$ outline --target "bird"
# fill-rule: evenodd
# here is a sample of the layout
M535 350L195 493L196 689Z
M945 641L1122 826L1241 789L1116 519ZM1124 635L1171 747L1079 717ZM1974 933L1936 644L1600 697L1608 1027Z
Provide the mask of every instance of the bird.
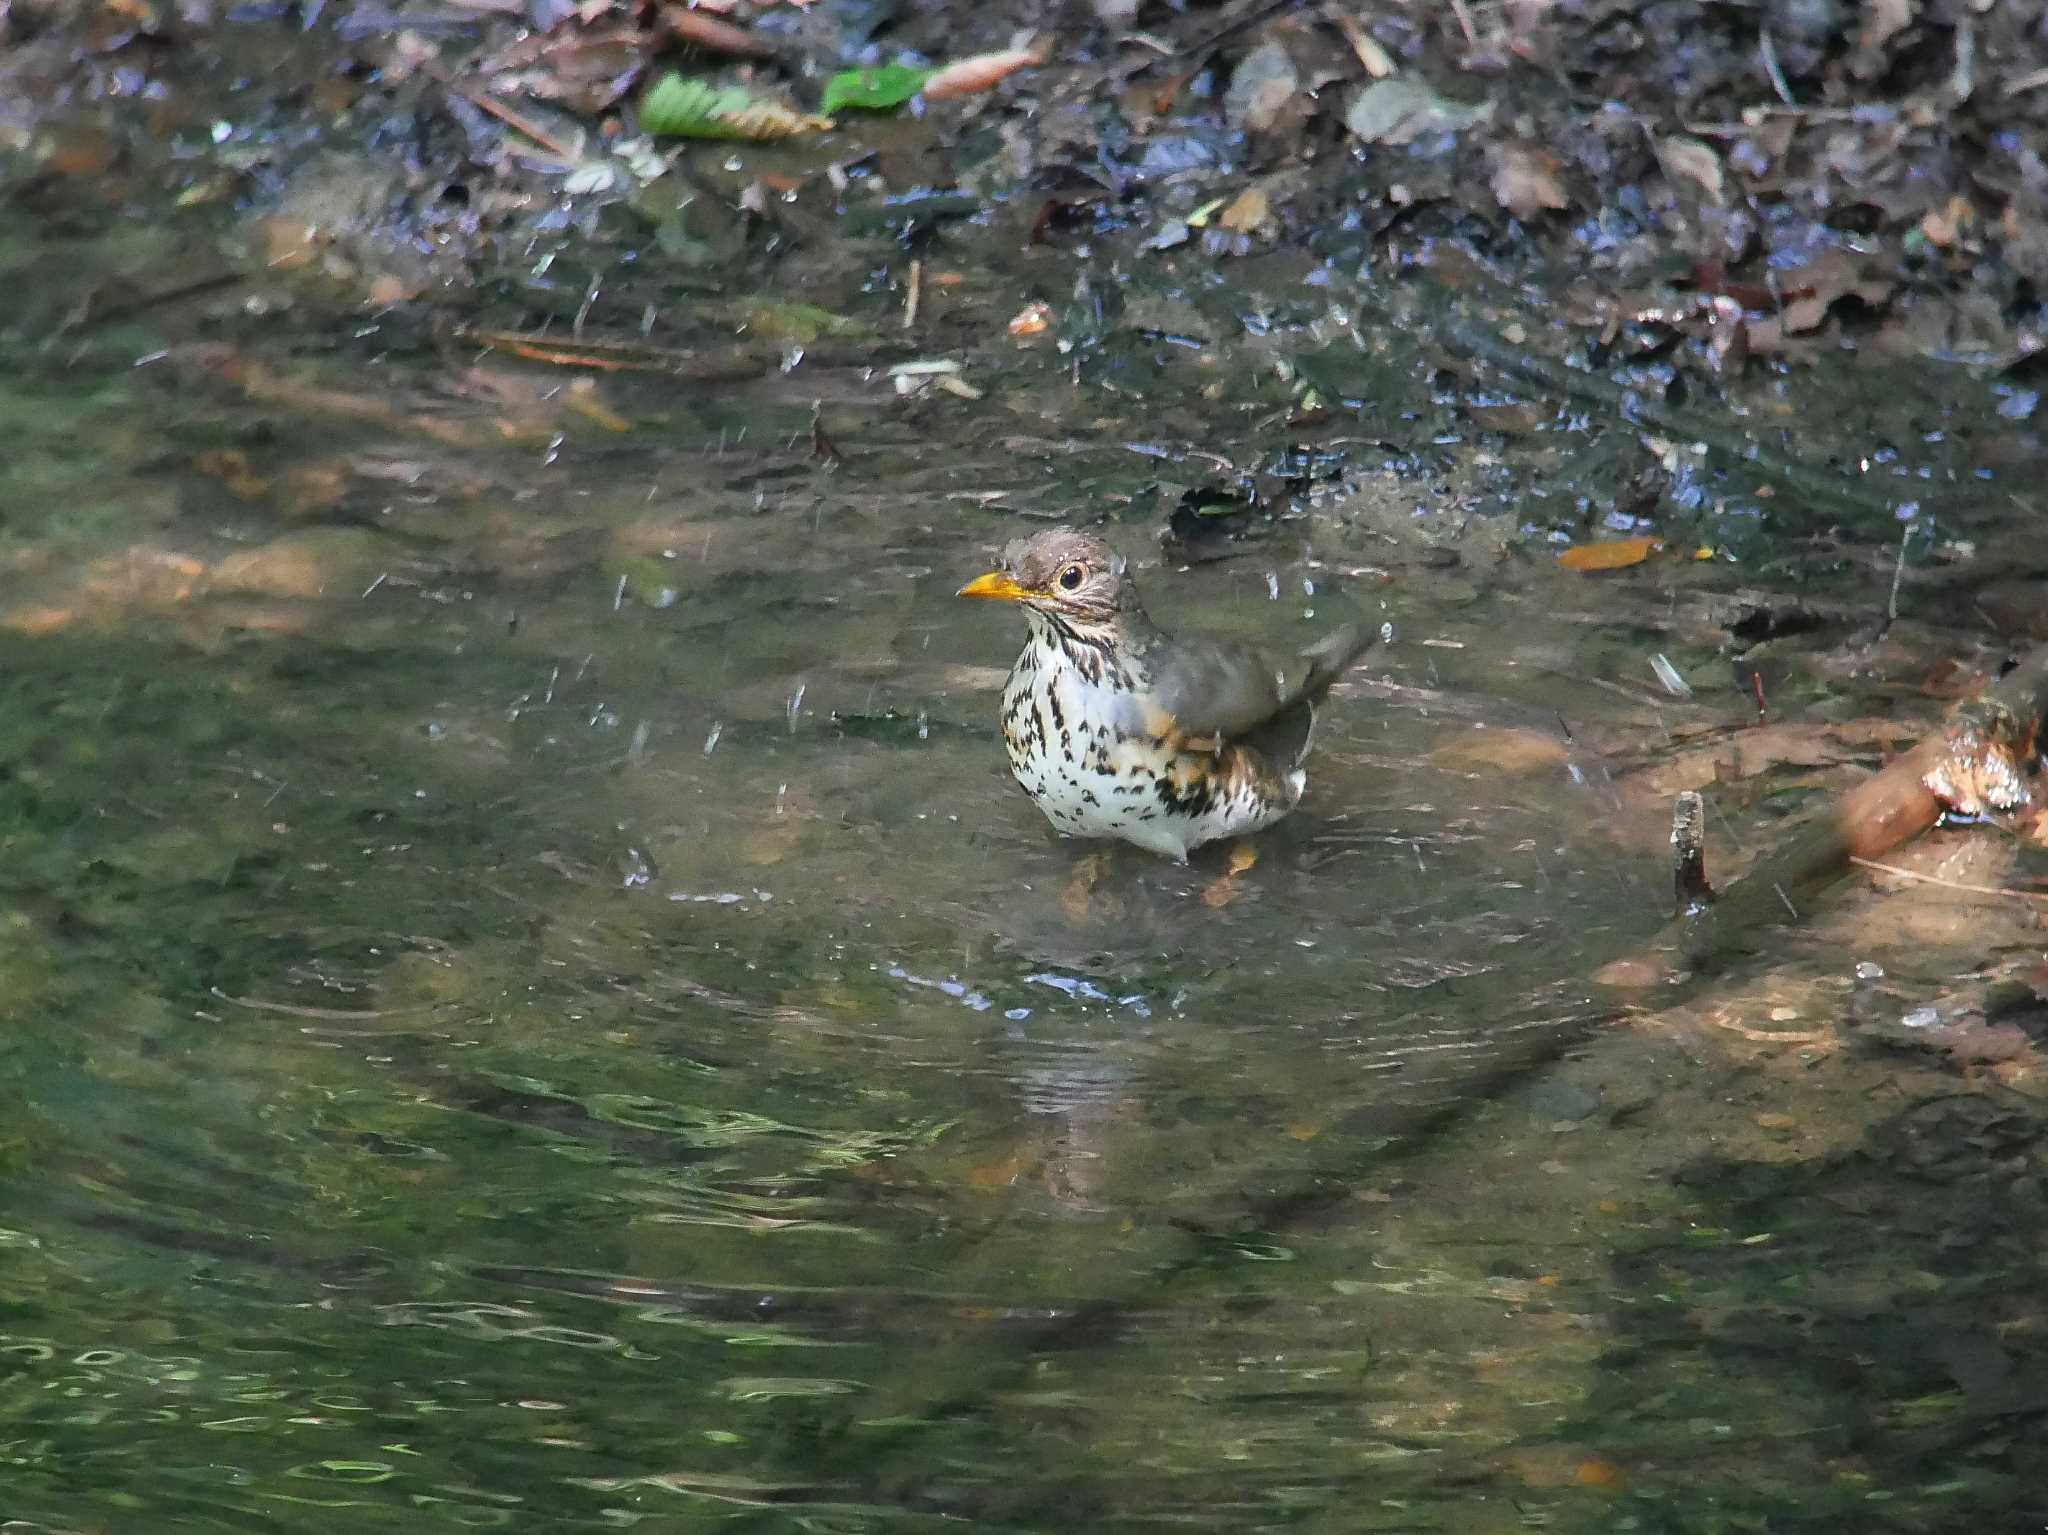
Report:
M1302 798L1317 706L1377 636L1360 624L1346 624L1290 656L1164 632L1147 617L1126 559L1094 534L1061 525L1007 545L996 568L960 587L958 596L1012 602L1022 607L1030 633L1007 679L1001 706L1002 732L1013 777L1059 832L1080 838L1115 838L1183 864L1191 850L1216 839L1248 835L1288 815Z

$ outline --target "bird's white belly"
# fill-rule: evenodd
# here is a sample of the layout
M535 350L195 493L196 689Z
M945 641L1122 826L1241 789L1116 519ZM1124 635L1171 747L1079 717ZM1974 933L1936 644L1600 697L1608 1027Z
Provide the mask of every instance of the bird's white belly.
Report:
M1059 832L1079 837L1118 837L1176 860L1209 840L1252 832L1285 815L1300 798L1306 775L1288 774L1289 794L1279 799L1257 794L1243 773L1225 771L1227 759L1183 752L1181 775L1168 773L1160 741L1124 732L1115 724L1120 712L1113 697L1069 664L1038 667L1027 652L1009 678L1003 702L1004 736L1014 777Z

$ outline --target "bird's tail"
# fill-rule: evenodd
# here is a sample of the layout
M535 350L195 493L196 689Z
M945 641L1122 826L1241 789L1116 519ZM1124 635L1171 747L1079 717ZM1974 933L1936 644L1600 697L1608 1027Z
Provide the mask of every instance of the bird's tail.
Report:
M1300 689L1302 695L1312 702L1320 702L1334 685L1377 640L1391 637L1391 625L1375 630L1355 621L1339 627L1299 653L1310 665Z
M1288 705L1244 739L1244 744L1252 746L1281 771L1297 775L1312 743L1318 708L1333 686L1377 639L1391 638L1391 624L1374 631L1360 622L1343 625L1297 653L1308 666L1291 693ZM1302 785L1293 781L1293 796L1298 799Z

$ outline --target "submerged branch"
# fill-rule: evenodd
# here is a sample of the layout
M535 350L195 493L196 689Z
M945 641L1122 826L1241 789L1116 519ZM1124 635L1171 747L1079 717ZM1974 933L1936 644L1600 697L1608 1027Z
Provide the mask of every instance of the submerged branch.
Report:
M1858 862L1872 860L1933 825L1945 809L1980 815L2014 807L2000 796L2017 788L2017 765L2031 753L2048 707L2048 645L2029 651L1997 685L1959 707L1947 725L1842 797L1834 809L1724 890L1715 903L1682 916L1664 938L1691 968L1708 968L1737 950L1755 930L1799 918L1808 902Z
M1444 304L1428 318L1431 332L1453 351L1472 358L1563 399L1593 406L1631 425L1649 428L1677 439L1703 444L1731 465L1742 464L1812 502L1823 503L1867 517L1893 518L1892 505L1855 479L1773 451L1719 415L1684 410L1602 376L1566 364L1505 340L1493 327L1462 312L1462 305Z

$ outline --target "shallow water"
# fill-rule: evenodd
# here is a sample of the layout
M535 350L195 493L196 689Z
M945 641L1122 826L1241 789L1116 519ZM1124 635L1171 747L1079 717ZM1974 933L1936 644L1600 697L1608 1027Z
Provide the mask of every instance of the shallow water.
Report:
M1006 401L895 400L865 367L818 365L724 386L606 378L600 415L555 410L560 373L356 328L246 330L219 309L42 352L4 385L18 436L4 532L5 1040L4 1514L22 1527L344 1531L433 1527L878 1530L1186 1525L1237 1530L1935 1528L2024 1514L2036 1489L1989 1426L2032 1413L2025 1234L2040 1230L2039 1126L2013 1101L1951 1125L1952 1083L1931 1069L1640 1027L1587 977L1655 935L1667 910L1661 799L1619 783L1603 751L1655 749L1691 706L1660 701L1645 663L1656 589L1606 606L1542 560L1504 569L1423 562L1382 534L1364 493L1237 561L1168 567L1142 509L1114 523L1160 619L1290 642L1355 614L1396 629L1326 712L1306 803L1237 874L1220 850L1185 868L1056 841L1006 780L993 714L1019 626L950 594L1031 517L1112 507L1160 463L1112 392L1076 411L1058 358L1019 364ZM1728 995L1790 1036L1844 1003L1853 954L1825 929L1788 943L1778 990L1737 979ZM1390 470L1376 494L1450 547L1462 513ZM478 360L539 382L515 406L448 383ZM1159 389L1164 416L1227 442L1234 412ZM1931 979L1976 937L1910 944ZM808 452L818 399L844 461ZM1871 1256L1874 1210L1901 1246L1894 1265ZM1764 838L1771 804L1725 829Z

